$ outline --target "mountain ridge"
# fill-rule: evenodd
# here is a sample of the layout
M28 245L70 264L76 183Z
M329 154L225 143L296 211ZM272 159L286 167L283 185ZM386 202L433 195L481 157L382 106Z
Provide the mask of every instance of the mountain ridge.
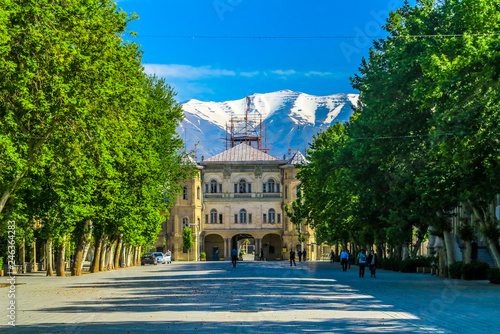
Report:
M264 93L256 93L249 95L250 101L249 116L262 117L262 122L267 125L267 139L272 148L270 153L279 156L287 153L290 148L304 150L317 132L323 130L337 122L346 122L352 114L352 105L356 105L358 100L358 94L341 93L322 96L317 96L289 90L281 90L276 92ZM202 156L208 157L220 153L226 149L225 142L225 127L232 117L244 114L247 107L246 97L238 100L216 102L212 101L206 102L192 99L182 104L185 118L177 130L184 139L188 150L196 148L198 159ZM297 126L301 127L300 132Z

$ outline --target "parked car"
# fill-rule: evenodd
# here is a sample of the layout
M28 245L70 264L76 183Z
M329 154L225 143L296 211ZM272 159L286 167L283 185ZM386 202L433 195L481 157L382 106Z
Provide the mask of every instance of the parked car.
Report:
M150 264L157 265L155 264L161 263L159 262L165 263L163 259L163 253L159 252L155 252L153 253L146 253L141 256L141 265Z
M165 253L163 257L165 262L168 264L171 264L171 254L172 253L169 252Z
M151 253L144 253L141 257L141 265L150 264L155 264L156 262L156 258L152 256L154 255Z
M164 256L162 252L157 252L153 253L154 258L155 256L156 262L155 264L159 264L160 263L165 264L165 261Z

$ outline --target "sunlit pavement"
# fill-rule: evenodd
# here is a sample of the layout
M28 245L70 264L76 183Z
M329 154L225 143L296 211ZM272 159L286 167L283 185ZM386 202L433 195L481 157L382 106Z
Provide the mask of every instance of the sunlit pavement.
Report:
M316 262L297 263L297 267L290 267L287 262L239 262L234 270L230 262L174 263L170 265L144 266L76 277L44 277L39 274L17 277L16 296L16 327L7 326L7 288L0 288L3 314L1 331L16 333L216 333L476 333L500 333L500 286L491 285L485 281L473 282L441 279L424 274L404 274L379 270L375 279L367 271L364 278L359 278L356 266L343 273L338 263Z

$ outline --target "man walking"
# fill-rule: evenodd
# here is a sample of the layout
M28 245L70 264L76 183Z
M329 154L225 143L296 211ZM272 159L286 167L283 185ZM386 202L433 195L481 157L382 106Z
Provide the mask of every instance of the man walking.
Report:
M298 254L299 262L301 262L302 258L302 254L303 254L301 250L299 250L297 254Z
M306 253L307 255L305 248L302 253L302 257L304 262L306 261Z
M333 250L333 248L330 253L330 263L332 263L332 265L335 261L334 256L335 258L335 254Z
M371 275L371 277L375 278L376 271L376 267L378 262L378 258L376 254L375 254L373 250L371 250L370 254L367 259L367 263L369 267Z
M234 268L236 267L236 263L238 258L238 254L236 249L234 247L231 251L231 255L233 267Z
M359 270L359 277L364 277L365 268L366 264L367 257L363 248L358 255L357 258L358 258Z
M347 266L349 258L349 255L347 251L343 249L340 255L340 259L343 271L345 271L347 270Z
M261 247L260 254L260 261L263 261L264 259L264 253L262 248Z
M295 252L292 248L290 251L290 266L292 266L292 261L293 263L293 265L296 266L295 259Z

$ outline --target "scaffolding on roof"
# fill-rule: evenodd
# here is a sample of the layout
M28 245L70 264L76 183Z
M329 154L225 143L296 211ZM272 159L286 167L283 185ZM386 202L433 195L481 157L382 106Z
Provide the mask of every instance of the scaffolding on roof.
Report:
M251 99L247 95L246 100L246 109L244 115L232 115L229 124L226 123L226 135L225 139L226 145L226 150L232 148L241 143L245 143L261 151L266 153L270 151L267 141L267 125L263 124L261 114L255 110L253 113L250 113L251 105Z

